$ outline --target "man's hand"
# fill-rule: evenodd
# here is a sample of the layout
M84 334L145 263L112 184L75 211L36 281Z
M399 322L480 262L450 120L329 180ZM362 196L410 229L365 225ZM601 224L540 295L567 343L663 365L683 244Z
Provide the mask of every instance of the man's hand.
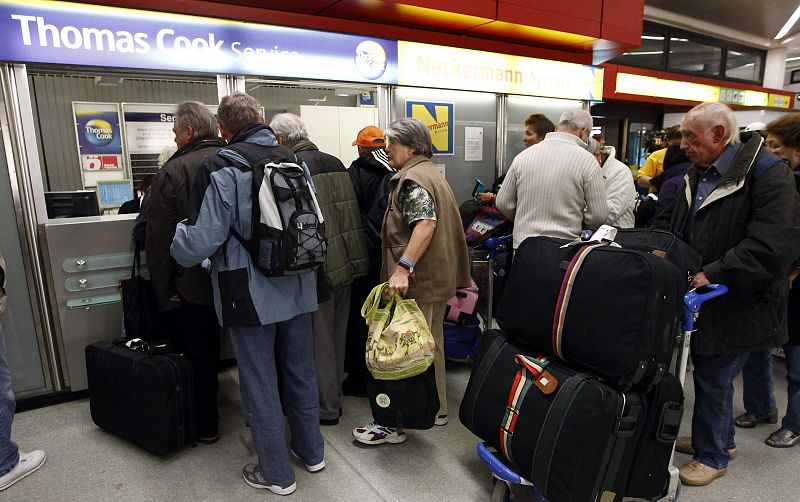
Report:
M494 193L490 192L483 192L479 194L478 195L479 199L482 204L488 204L486 205L494 204L495 198L496 200L496 196Z
M710 284L710 282L706 276L703 272L699 272L694 278L691 284L692 288L698 288Z
M404 268L397 265L392 275L388 281L388 293L391 297L395 292L404 297L408 290L409 284L409 272Z

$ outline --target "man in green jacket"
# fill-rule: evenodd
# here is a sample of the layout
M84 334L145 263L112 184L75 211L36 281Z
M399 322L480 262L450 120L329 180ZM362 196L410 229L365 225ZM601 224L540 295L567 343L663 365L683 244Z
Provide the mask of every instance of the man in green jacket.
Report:
M325 425L337 425L341 414L342 384L344 377L344 364L347 328L353 279L365 276L370 271L367 245L356 194L350 176L339 159L321 151L309 140L306 126L298 115L283 113L273 117L270 125L279 143L291 149L300 161L304 162L310 172L324 220L326 239L328 244L323 277L318 276L317 285L319 309L313 316L315 356L320 403L320 424Z

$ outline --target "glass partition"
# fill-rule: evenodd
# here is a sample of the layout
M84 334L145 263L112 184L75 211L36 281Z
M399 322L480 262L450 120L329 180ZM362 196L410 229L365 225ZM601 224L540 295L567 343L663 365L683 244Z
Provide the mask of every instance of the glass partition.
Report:
M123 73L64 72L48 68L28 67L28 75L43 183L45 192L72 192L84 189L93 189L98 181L132 180L137 190L146 176L155 172L174 147L172 130L172 114L175 104L188 99L216 105L218 101L216 78L200 76L184 79L173 77L152 77Z
M496 178L496 147L497 143L496 108L496 94L401 87L395 90L392 106L394 119L409 115L407 111L427 124L435 134L435 146L440 153L433 156L432 161L443 172L459 203L469 199L475 184L475 179L479 178L488 188Z
M583 102L571 100L522 96L508 96L506 115L507 119L506 128L505 155L506 165L502 167L503 173L507 171L512 161L524 148L523 139L525 128L524 121L530 114L541 113L552 121L554 125L558 123L561 115L564 111L583 109Z

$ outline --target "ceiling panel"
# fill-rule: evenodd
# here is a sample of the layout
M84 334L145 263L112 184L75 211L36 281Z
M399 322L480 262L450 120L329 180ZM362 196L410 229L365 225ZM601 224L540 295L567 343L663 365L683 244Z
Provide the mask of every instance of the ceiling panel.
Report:
M708 22L764 38L773 39L798 6L799 0L653 0L645 0L645 6L654 7L677 14ZM787 37L800 32L800 21L790 31Z

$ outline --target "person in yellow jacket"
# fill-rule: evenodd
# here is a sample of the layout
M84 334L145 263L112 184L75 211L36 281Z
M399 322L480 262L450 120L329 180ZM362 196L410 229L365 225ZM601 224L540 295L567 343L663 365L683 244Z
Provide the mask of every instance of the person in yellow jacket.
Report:
M639 170L636 179L637 185L644 188L648 188L651 193L658 190L650 184L650 180L663 172L663 167L665 155L668 147L681 142L681 135L680 131L677 127L668 131L666 135L667 147L654 152L648 157L643 165Z

